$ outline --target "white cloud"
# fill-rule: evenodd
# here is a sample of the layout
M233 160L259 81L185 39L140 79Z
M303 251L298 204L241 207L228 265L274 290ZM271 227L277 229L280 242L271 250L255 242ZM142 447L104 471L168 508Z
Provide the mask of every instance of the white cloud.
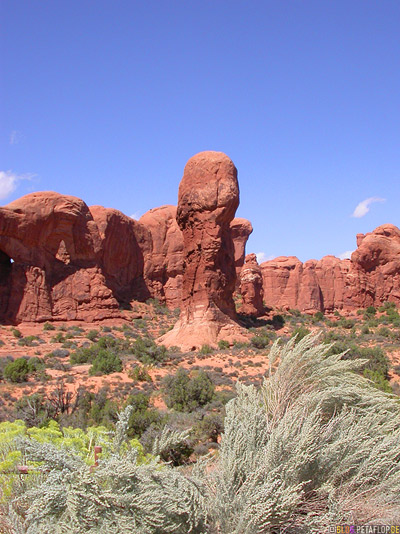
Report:
M14 192L16 188L19 181L22 180L28 180L32 179L34 175L26 174L22 175L18 175L10 171L0 171L0 199L7 198L10 194Z
M263 263L261 262L269 261L275 258L275 256L273 255L268 255L268 256L263 252L258 252L257 254L256 252L256 257L259 264Z
M136 212L134 213L133 213L130 217L135 220L139 220L142 215L140 212Z
M338 255L339 259L343 260L345 259L349 259L351 258L351 254L355 251L353 250L348 250L350 251L346 251Z
M18 144L21 139L21 135L17 130L13 130L10 135L9 140L9 144L12 145Z
M384 202L386 199L381 198L377 197L370 197L360 202L356 207L351 217L360 218L364 216L369 212L370 206L372 203L377 202Z

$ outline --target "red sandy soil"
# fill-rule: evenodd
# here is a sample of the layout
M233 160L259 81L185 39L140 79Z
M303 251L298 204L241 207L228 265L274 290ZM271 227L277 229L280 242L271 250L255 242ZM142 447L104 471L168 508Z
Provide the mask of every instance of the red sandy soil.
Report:
M261 375L268 373L269 363L266 352L258 353L244 350L240 352L227 350L206 355L195 353L187 353L178 361L168 360L160 367L150 367L148 371L155 387L152 397L154 406L160 409L166 409L159 391L162 378L168 374L173 374L179 366L190 369L194 366L201 368L222 369L222 374L236 373L232 381L255 378L258 382ZM58 333L66 334L71 326L81 327L85 332L76 335L75 339L81 343L88 340L85 335L91 330L98 330L103 336L102 327L120 327L124 324L132 326L132 318L146 317L150 328L159 323L160 319L149 306L144 305L133 312L127 312L127 320L112 319L96 324L90 324L75 321L62 323L64 331L60 331L60 323L54 322L55 330L43 330L43 324L31 323L23 323L17 326L23 337L32 336L39 336L45 342L31 347L18 345L18 339L13 335L11 326L0 326L0 339L5 343L0 348L0 358L4 358L8 355L17 358L25 355L42 357L57 349L62 348L62 343L55 343L50 340ZM69 392L76 392L80 385L95 393L105 386L117 394L121 386L131 385L137 389L141 384L132 380L128 375L129 369L134 365L133 361L128 363L123 372L100 376L90 376L88 372L90 365L80 365L71 367L65 371L46 368L47 380L41 381L31 377L26 383L16 384L0 381L0 397L12 395L12 402L24 395L29 395L38 391L50 393L61 380ZM400 346L398 350L386 352L393 366L400 365ZM287 325L278 331L278 336L289 336L293 327ZM390 375L391 382L400 383L400 376L391 370ZM124 338L124 333L112 329L113 336ZM69 356L57 359L64 364L69 364ZM320 327L307 325L310 330L317 331ZM217 389L231 388L233 386L218 386ZM168 320L172 324L176 319L171 316ZM361 319L354 314L355 319ZM71 352L75 349L67 349Z

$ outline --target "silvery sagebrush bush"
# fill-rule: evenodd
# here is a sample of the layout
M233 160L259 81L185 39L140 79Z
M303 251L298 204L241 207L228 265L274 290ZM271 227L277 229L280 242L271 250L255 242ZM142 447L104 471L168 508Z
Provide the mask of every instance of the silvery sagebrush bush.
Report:
M382 516L382 510L386 512L385 521L400 519L400 398L379 391L367 380L355 372L363 366L365 360L343 360L343 354L329 356L330 345L318 344L316 336L308 335L296 345L294 338L281 348L279 341L275 342L270 352L270 372L261 388L238 385L237 397L226 406L225 429L218 458L212 469L204 470L208 497L211 504L208 508L212 521L218 528L218 532L226 534L248 534L278 532L283 528L298 532L325 532L331 524L346 521L367 521ZM271 366L279 360L277 368L274 373Z
M400 521L400 398L377 389L357 372L366 361L344 359L342 354L329 355L330 345L318 344L318 336L309 335L296 344L294 339L283 346L277 340L270 350L270 371L260 388L238 384L236 397L226 405L225 431L218 454L200 461L192 468L174 468L161 462L159 456L163 449L187 437L165 430L154 446L154 456L139 464L136 449L124 446L129 410L122 413L116 430L113 453L93 471L68 451L54 450L50 444L25 444L32 457L43 462L41 471L32 487L28 487L9 505L8 520L16 534L78 533L197 534L264 534L280 532L326 533L329 526L341 522Z

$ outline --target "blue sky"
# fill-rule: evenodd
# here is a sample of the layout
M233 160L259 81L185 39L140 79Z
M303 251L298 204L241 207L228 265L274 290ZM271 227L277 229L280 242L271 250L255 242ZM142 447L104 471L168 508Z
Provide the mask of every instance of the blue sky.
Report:
M355 235L387 222L400 226L400 2L396 0L248 0L190 0L125 1L115 0L1 0L0 177L0 202L4 204L31 191L52 190L81 197L88 205L101 204L133 215L163 204L175 204L184 165L191 155L203 150L220 150L231 156L239 171L241 202L237 215L251 219L254 229L247 251L262 252L265 258L293 254L304 260L330 254L339 255L355 248ZM365 204L352 216L359 202L378 199Z

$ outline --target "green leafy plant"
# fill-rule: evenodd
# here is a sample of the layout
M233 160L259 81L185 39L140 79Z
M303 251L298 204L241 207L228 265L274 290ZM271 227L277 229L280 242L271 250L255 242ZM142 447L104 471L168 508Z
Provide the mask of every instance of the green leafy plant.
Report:
M168 355L168 351L166 347L161 345L157 345L152 339L145 337L139 337L133 342L131 349L136 358L142 363L147 364L152 364L161 362L165 360Z
M98 338L99 332L96 330L91 330L86 333L87 340L88 339L92 341L94 341Z
M198 352L203 355L208 355L212 353L213 353L213 349L210 345L206 344L203 344Z
M164 396L167 406L177 411L191 411L210 402L214 395L214 385L207 373L202 370L194 372L190 376L189 372L182 368L179 368L175 375L170 375L164 378Z
M114 372L119 372L123 370L122 362L120 358L114 351L107 349L100 349L97 354L93 361L91 368L89 370L89 374L92 375L100 374L100 375L113 373Z
M148 367L147 366L135 365L129 370L128 375L133 381L138 382L145 382L143 381L151 382L152 380L150 375L148 371Z
M5 379L15 383L24 382L27 380L28 376L31 371L28 364L28 360L25 358L17 358L17 359L7 364L3 372Z
M21 338L22 338L22 334L21 331L15 328L12 328L11 330L14 337L18 339Z

